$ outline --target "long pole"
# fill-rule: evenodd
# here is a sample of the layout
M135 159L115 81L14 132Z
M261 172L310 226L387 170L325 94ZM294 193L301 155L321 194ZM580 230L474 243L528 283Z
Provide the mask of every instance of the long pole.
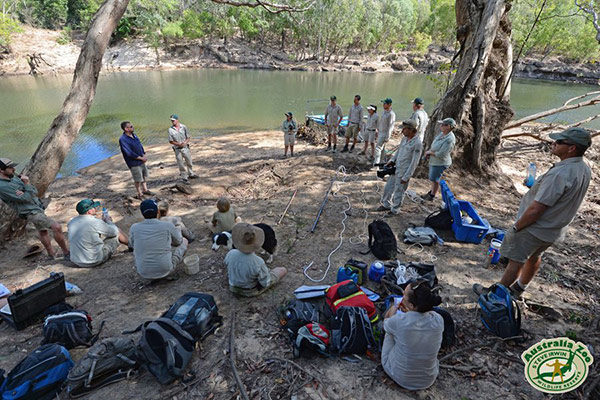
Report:
M279 225L285 216L293 200L294 199L298 189L296 189L293 194L286 207L284 211L276 225Z
M325 206L328 200L328 197L334 183L335 179L335 178L336 177L332 178L331 183L325 196L314 223L310 232L314 233L320 217Z

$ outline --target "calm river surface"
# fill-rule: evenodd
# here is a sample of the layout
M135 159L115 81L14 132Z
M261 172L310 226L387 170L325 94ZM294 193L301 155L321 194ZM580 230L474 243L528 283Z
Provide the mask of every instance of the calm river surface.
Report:
M87 120L63 166L62 174L67 175L84 166L90 165L118 152L119 125L122 120L131 120L143 144L166 143L170 114L177 113L195 137L214 132L232 132L276 129L283 120L285 111L292 111L300 122L306 113L323 113L330 95L335 94L346 114L355 93L361 93L363 106L372 103L380 105L379 99L390 97L394 100L393 107L399 120L411 115L411 100L417 96L424 98L427 112L431 112L437 97L435 86L424 74L324 72L229 70L183 70L178 71L162 71L111 73L100 77L96 96ZM23 76L0 78L0 138L2 142L0 155L23 163L31 156L60 108L68 91L72 77L68 75L39 77ZM513 85L511 101L517 118L560 105L569 98L594 90L593 86L526 80L516 80ZM598 112L585 109L550 117L547 121L577 121Z

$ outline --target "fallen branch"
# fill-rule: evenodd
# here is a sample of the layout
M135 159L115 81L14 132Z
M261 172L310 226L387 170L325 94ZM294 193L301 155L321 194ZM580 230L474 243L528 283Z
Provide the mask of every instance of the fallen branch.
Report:
M293 194L286 207L284 211L276 225L279 225L285 216L297 192L297 189L296 189Z
M325 386L324 385L320 378L295 362L291 360L275 357L271 357L267 359L265 359L265 362L272 362L276 361L290 364L291 365L305 373L307 375L311 377L323 386Z
M567 126L567 128L577 127L585 123L587 123L596 119L600 117L600 114L595 114L597 115L592 116L580 121L573 124Z
M231 316L231 327L229 341L229 358L234 378L239 389L241 397L245 400L249 400L249 398L244 385L240 378L239 374L236 367L235 352L235 340L234 336L235 332L235 311L232 311Z
M530 137L544 142L551 143L552 141L548 139L541 137L541 135L533 133L527 132L520 132L518 133L510 134L501 136L501 139L510 139L520 137Z

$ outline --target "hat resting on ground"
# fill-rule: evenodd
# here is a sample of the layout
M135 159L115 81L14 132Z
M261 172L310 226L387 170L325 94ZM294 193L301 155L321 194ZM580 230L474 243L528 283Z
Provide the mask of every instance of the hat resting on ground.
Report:
M76 206L76 210L80 215L84 215L85 214L90 210L101 206L101 202L95 201L91 199L84 199L80 201L79 201Z
M457 126L457 125L456 121L452 118L446 118L437 122L444 125L448 125L452 127L453 128Z
M414 104L419 105L424 105L424 102L422 98L418 97L416 97L413 101Z
M7 158L0 158L0 169L5 170L3 169L9 168L13 168L17 166L18 164L13 162L11 159Z
M410 120L406 120L402 121L402 125L403 129L405 127L410 128L416 130L417 128L417 123L415 120L409 119Z
M386 104L392 104L392 99L388 97L389 98L386 98L380 101L383 103Z
M177 114L172 114L170 117L171 122L172 121L177 120L179 120L179 118Z
M246 223L237 223L232 230L232 239L234 247L244 253L249 254L255 252L260 249L264 242L264 231L256 226Z
M158 213L158 207L157 202L151 199L146 199L141 202L140 206L140 210L142 214L145 218L148 217L153 218L151 217L156 217Z
M573 127L560 132L550 134L549 137L555 140L563 140L575 145L586 148L590 147L592 143L591 136L589 131L583 128L577 127Z

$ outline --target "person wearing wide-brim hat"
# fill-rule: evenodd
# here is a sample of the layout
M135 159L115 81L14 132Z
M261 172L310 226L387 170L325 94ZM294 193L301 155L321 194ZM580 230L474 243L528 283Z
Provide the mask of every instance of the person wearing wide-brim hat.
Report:
M293 119L293 113L289 111L285 113L286 119L282 125L282 130L284 134L284 144L285 148L284 153L284 158L287 157L288 146L290 150L290 154L293 158L294 154L293 153L295 141L295 136L297 132L297 123Z
M270 270L266 265L263 259L255 254L263 244L265 239L263 230L253 225L246 223L237 223L232 230L232 240L235 248L229 251L224 260L227 267L229 284L230 291L240 296L249 297L257 296L275 284L287 273L287 269L283 267L278 267Z
M439 182L443 173L452 163L451 154L455 146L456 140L455 136L453 132L457 124L453 118L446 118L439 121L441 132L436 135L429 149L423 154L429 161L429 179L431 182L431 188L429 192L421 196L424 200L432 201L435 197L439 188Z

